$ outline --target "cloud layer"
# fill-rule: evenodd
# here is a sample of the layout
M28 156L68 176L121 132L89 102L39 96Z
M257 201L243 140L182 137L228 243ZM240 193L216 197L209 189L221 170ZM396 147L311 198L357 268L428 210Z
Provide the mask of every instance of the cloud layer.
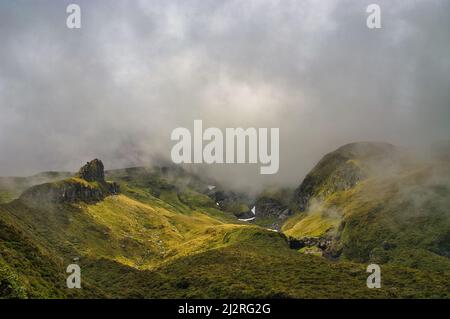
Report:
M39 1L0 2L0 175L26 175L45 170L74 170L84 162L95 157L103 159L108 168L148 164L156 157L169 158L172 145L170 134L175 127L192 127L194 119L203 119L204 125L218 127L280 127L280 172L275 176L259 177L259 165L241 165L201 167L217 177L241 186L270 183L296 184L323 154L345 143L362 140L375 140L403 144L425 143L450 138L450 2L441 0L401 1L378 1L382 10L382 29L372 31L366 27L366 6L375 1L250 0L246 1L76 1L82 8L82 29L69 31L65 26L67 1Z

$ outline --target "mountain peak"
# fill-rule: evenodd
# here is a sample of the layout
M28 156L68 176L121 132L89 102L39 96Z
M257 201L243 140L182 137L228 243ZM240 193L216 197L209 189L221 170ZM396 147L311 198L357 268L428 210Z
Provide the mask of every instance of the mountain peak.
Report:
M79 177L89 182L105 182L104 170L104 166L101 160L97 159L95 159L91 161L86 163L85 165L81 167L77 175Z
M407 164L407 162L402 149L389 143L377 142L357 142L344 145L333 151L325 155L311 171L307 175L301 184L296 190L294 195L300 211L305 211L308 207L309 203L312 198L321 199L339 191L347 190L355 186L361 181L373 175L386 174L386 172L393 174L398 168Z

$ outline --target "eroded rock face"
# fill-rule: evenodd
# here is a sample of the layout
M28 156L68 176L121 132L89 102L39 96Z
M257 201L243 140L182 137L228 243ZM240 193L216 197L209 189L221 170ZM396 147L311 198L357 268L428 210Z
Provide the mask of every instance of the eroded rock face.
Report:
M92 182L105 182L104 170L104 166L101 160L97 159L94 159L82 167L80 169L77 175L79 177L87 181Z
M109 195L113 195L118 194L119 190L119 186L115 183L111 183L105 182L104 187L96 188L88 187L82 184L68 184L64 186L56 199L61 202L75 202L79 201L90 202L97 202L102 200Z

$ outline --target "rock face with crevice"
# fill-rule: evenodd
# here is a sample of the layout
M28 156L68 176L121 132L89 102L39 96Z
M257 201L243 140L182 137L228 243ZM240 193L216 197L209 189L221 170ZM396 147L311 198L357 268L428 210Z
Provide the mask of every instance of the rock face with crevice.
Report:
M30 188L21 195L21 199L28 203L39 203L43 201L57 203L72 203L81 201L85 202L94 203L102 200L108 196L118 194L120 191L119 185L114 182L108 182L105 180L104 167L103 163L98 159L94 159L82 167L74 177L56 182L37 185Z

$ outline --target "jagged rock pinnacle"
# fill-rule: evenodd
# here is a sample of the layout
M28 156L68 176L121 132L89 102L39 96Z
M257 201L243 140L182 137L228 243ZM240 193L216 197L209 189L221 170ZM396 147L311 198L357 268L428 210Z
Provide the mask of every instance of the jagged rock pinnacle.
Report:
M81 178L87 180L85 181L94 182L105 182L104 170L104 166L101 160L97 159L95 159L89 162L80 169L77 175Z

